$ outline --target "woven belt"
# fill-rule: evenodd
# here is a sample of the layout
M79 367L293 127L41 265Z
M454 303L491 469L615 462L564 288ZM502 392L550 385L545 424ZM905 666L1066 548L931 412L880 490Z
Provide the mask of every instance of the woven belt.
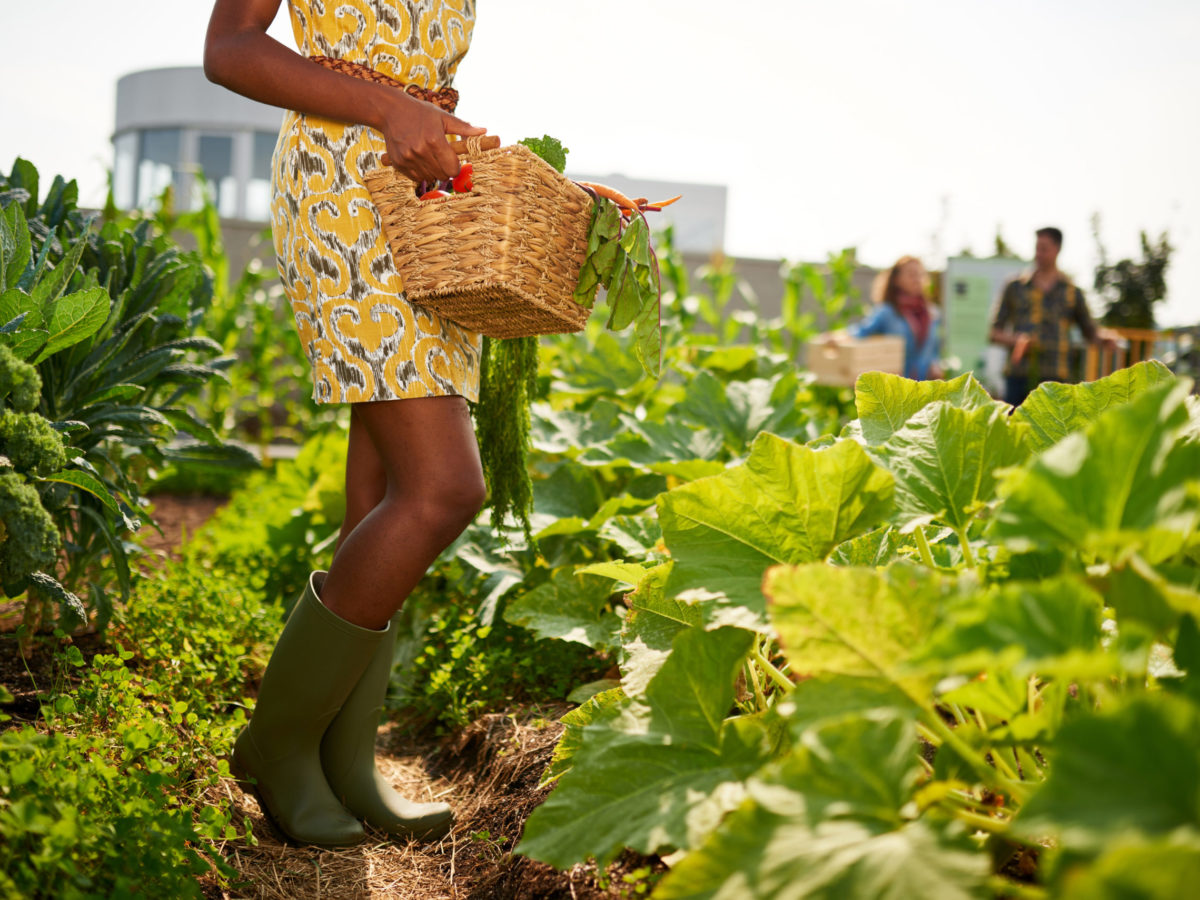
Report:
M453 113L456 108L459 97L458 92L452 88L430 89L411 84L407 85L393 78L360 63L323 56L309 56L310 60L334 71L360 79L402 89L411 96L417 99L432 103L447 113Z

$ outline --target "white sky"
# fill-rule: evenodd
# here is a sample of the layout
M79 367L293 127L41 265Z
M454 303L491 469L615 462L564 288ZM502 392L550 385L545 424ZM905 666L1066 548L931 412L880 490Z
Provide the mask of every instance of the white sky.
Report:
M904 252L920 255L934 269L966 247L988 255L998 228L1015 250L1030 255L1035 227L1055 223L1067 233L1060 264L1089 289L1097 257L1089 219L1099 211L1109 258L1139 255L1138 231L1168 232L1176 250L1169 273L1170 298L1159 310L1160 324L1194 324L1200 320L1200 6L1199 0L825 0L604 0L480 0L473 47L457 74L461 115L509 140L550 132L565 141L572 170L728 185L727 253L765 258L818 259L844 246L857 246L862 261L882 267ZM0 58L0 164L6 171L17 154L31 159L44 172L78 178L84 204L103 200L118 76L139 69L199 63L210 4L160 0L6 2L2 20L6 47ZM271 33L291 42L283 11Z

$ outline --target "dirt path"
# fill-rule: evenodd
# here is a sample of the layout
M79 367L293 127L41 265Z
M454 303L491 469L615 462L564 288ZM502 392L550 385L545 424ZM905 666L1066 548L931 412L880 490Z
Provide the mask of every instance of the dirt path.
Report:
M378 766L394 787L415 799L443 799L455 807L457 822L450 835L438 843L393 843L372 838L358 847L337 851L282 846L268 830L254 799L240 792L232 782L223 785L249 820L260 844L229 843L222 850L247 883L226 894L209 885L208 897L281 899L286 898L397 898L403 900L549 900L553 898L590 899L620 897L619 888L598 889L594 866L579 866L561 873L545 865L510 855L528 816L549 791L537 786L562 728L558 724L521 722L519 717L494 714L479 719L461 733L434 747L415 747L388 729L381 730L377 753ZM609 879L622 886L621 874L648 861L632 857L610 868Z

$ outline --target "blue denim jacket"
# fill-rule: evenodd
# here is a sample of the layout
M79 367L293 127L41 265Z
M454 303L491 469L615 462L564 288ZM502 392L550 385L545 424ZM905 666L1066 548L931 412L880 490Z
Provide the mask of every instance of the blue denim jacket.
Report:
M915 336L906 319L891 304L881 303L861 322L848 328L849 333L859 338L875 335L892 335L903 336L905 340L905 377L916 380L923 380L927 378L932 364L937 360L939 350L938 321L935 317L930 324L930 331L923 345L918 348Z

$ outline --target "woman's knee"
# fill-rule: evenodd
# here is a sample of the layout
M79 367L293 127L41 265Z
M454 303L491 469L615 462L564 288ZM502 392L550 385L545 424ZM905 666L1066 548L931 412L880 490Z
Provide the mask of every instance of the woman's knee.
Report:
M486 486L481 472L470 473L433 485L424 486L416 495L409 498L414 512L425 528L449 542L459 535L477 516L486 499Z

